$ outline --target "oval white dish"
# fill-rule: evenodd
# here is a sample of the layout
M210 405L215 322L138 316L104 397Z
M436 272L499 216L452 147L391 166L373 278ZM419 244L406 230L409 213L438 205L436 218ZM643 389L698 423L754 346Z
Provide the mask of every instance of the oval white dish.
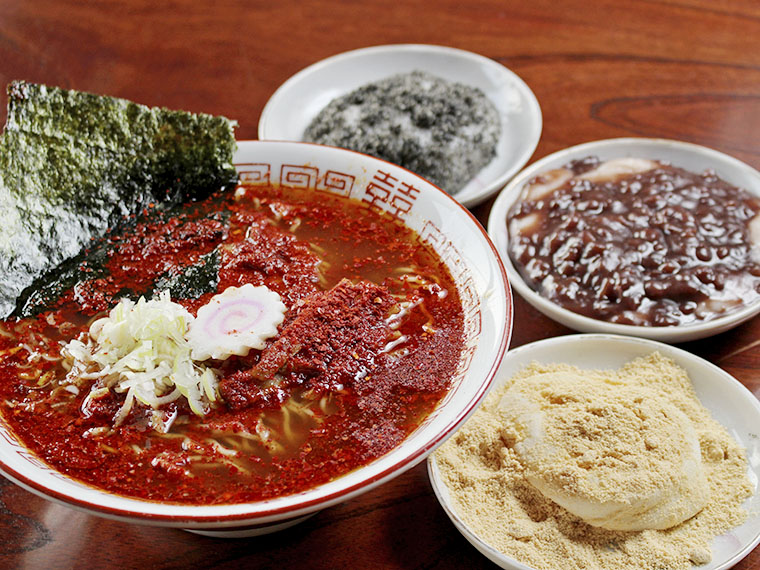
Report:
M621 138L596 141L575 146L556 152L537 161L521 172L502 190L494 203L488 219L488 232L495 244L505 265L511 284L518 294L539 311L561 324L581 332L598 332L645 337L665 342L679 343L711 336L733 328L760 313L760 300L724 316L709 321L680 326L653 327L616 324L587 317L564 308L542 296L528 285L514 266L508 254L508 234L506 220L509 210L519 197L522 188L527 182L540 173L560 167L575 159L594 156L602 160L626 157L634 157L668 161L675 165L697 173L712 168L719 177L760 197L760 172L733 157L699 145L663 139L633 138Z
M541 340L510 350L504 357L492 389L497 389L515 373L532 362L549 363L564 363L587 369L615 369L635 358L658 351L687 371L699 399L712 414L746 450L748 461L748 475L755 492L744 504L749 516L743 524L714 539L712 546L713 558L711 562L698 568L702 570L725 570L735 565L760 543L760 495L757 490L760 477L760 401L743 385L725 371L692 353L649 339L602 334L575 334ZM460 533L479 551L498 566L511 570L532 570L531 568L496 550L473 533L453 507L449 490L441 479L434 455L430 455L427 464L429 477L436 496L446 513Z
M501 119L501 136L498 142L496 157L463 188L454 197L467 208L474 206L490 197L505 185L531 157L537 145L542 130L542 115L537 99L526 83L510 70L493 60L474 53L449 47L419 44L399 44L370 47L342 53L320 61L298 72L279 87L265 105L259 121L258 134L260 140L282 140L299 141L310 122L330 101L368 83L396 74L418 70L425 71L449 81L456 81L481 89L496 107Z

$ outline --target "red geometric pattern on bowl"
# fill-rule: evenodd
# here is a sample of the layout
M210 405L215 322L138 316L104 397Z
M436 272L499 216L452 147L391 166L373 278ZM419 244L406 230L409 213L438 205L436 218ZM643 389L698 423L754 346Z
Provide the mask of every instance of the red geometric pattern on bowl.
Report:
M389 214L403 221L408 217L420 192L418 188L406 182L400 181L389 173L382 170L377 170L369 183L360 199L372 208Z
M328 192L346 197L349 197L354 187L355 177L349 174L339 172L332 170L327 170L323 177L319 177L315 188L317 191Z
M280 185L286 187L300 189L316 189L319 171L317 167L306 165L300 165L284 164L281 166L280 179Z
M271 165L264 163L252 163L246 164L238 165L239 171L239 179L241 184L258 185L269 185L271 180Z

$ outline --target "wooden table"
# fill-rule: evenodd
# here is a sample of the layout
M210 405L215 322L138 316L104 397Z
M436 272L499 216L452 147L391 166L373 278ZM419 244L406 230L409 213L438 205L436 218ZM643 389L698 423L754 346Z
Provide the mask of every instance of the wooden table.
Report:
M142 103L226 115L239 121L238 139L256 138L258 117L269 96L289 76L317 60L352 48L391 43L427 43L453 46L483 54L511 68L531 86L543 107L544 131L533 160L564 147L591 140L625 136L665 137L704 144L760 167L760 4L755 0L720 2L708 0L534 0L422 1L255 0L213 3L147 0L88 2L1 0L0 5L0 83L22 79L129 98ZM117 523L87 515L42 500L0 479L0 568L290 568L485 568L490 565L457 532L435 500L422 464L378 489L320 513L292 529L262 538L226 540L207 538L181 531ZM729 332L685 347L729 371L760 398L760 318ZM545 318L516 297L512 346L571 332ZM760 549L756 549L736 568L760 570ZM485 223L490 206L488 202L473 211Z

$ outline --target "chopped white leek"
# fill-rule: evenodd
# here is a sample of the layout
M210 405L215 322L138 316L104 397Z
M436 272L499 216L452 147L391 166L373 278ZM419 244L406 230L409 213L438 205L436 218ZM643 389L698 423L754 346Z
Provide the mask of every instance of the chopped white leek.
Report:
M191 357L191 348L185 336L194 317L180 305L171 301L169 291L165 291L151 301L141 298L136 303L124 298L112 309L107 317L98 320L91 325L87 342L72 340L63 350L73 358L73 365L67 377L72 383L82 378L99 380L92 385L88 400L102 397L109 389L126 394L124 403L114 419L114 424L119 425L127 417L135 402L154 408L184 397L195 414L204 415L217 398L217 379L213 369L195 364Z
M204 416L219 398L217 376L213 369L197 362L211 358L224 359L233 354L246 355L251 348L264 349L266 339L276 335L279 324L283 321L286 308L278 294L265 287L247 284L241 287L230 287L200 308L196 320L185 308L171 300L168 290L149 301L141 297L136 303L124 298L110 311L109 315L94 322L90 327L87 341L71 340L62 351L73 362L66 378L69 383L81 385L82 381L95 380L83 404L85 411L92 401L104 397L110 390L127 395L114 420L117 427L126 419L136 402L154 409L184 397L195 414ZM153 415L152 423L168 430L173 420Z

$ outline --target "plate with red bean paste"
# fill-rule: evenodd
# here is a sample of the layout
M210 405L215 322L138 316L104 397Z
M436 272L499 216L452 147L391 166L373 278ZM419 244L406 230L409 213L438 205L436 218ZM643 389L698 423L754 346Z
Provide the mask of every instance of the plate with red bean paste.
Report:
M587 325L588 320L642 330L641 336L658 336L657 330L685 330L696 327L691 339L725 330L725 318L735 325L752 315L760 305L760 181L745 188L723 177L725 166L707 160L702 164L657 154L609 153L603 145L599 154L581 147L576 154L560 156L554 163L525 172L508 187L494 208L488 230L501 223L502 229L491 233L508 263L531 293L582 319L566 317L563 323L580 330L599 330L599 326ZM643 140L651 145L668 143L677 146L685 143ZM555 319L558 313L543 311Z

